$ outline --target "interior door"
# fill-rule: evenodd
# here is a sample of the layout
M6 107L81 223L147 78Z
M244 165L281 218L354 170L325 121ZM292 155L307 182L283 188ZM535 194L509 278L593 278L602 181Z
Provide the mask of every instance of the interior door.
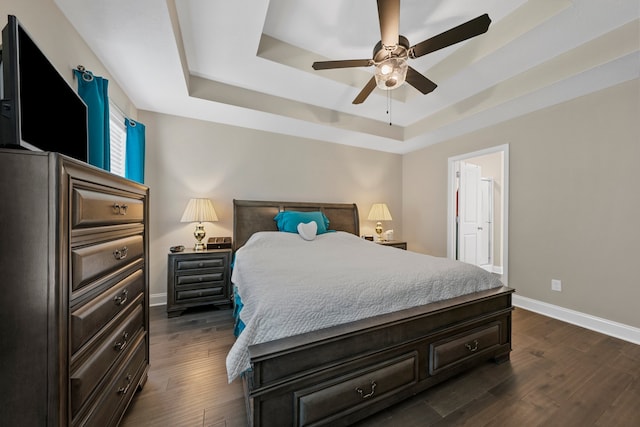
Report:
M490 178L481 178L480 185L480 202L481 220L479 233L482 245L479 246L478 265L486 269L491 270L492 259L493 207L493 180Z
M481 169L479 166L462 161L460 163L458 217L458 236L459 260L465 262L478 265L480 249L482 242L480 231L482 232L480 195Z

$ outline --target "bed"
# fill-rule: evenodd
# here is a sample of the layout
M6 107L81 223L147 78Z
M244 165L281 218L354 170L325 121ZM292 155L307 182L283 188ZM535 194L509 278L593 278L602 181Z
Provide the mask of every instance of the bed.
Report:
M511 296L513 291L482 270L468 265L383 246L360 239L358 210L356 204L234 200L234 249L236 253L233 277L241 310L237 318L243 329L227 357L227 369L230 381L242 379L245 389L249 426L290 426L349 425L474 366L492 360L498 363L508 361L511 348ZM307 240L294 233L280 233L274 218L279 212L324 213L331 232L313 235ZM433 264L436 278L428 293L415 285L424 279L415 264ZM312 251L313 262L298 258L298 253ZM377 272L371 267L370 261L379 267ZM350 252L359 254L350 259Z

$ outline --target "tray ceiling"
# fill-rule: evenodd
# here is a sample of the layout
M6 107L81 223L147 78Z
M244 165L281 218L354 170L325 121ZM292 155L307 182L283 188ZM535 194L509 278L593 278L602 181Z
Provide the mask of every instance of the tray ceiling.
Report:
M373 74L373 67L318 71L311 69L313 61L368 58L380 38L375 0L334 1L282 0L223 1L219 0L54 0L138 109L396 153L405 153L632 79L640 77L640 6L637 0L609 0L603 3L590 0L489 0L478 2L443 0L401 0L400 32L414 44L487 12L493 21L486 34L410 61L411 66L438 84L436 91L424 96L408 85L389 92L376 89L362 105L350 103Z

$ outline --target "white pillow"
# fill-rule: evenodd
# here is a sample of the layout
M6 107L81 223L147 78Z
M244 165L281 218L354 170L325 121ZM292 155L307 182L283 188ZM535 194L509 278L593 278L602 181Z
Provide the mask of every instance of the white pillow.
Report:
M300 236L305 240L310 241L315 239L317 232L317 223L314 221L307 223L299 223L297 226L297 230Z

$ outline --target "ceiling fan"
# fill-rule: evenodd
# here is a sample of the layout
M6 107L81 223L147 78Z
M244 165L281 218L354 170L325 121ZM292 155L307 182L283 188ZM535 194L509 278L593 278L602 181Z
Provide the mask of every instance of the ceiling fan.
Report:
M488 30L491 20L487 13L469 21L412 46L411 47L407 38L399 34L400 0L377 0L381 39L374 47L372 59L341 60L313 62L313 70L320 70L342 68L376 66L375 74L369 81L353 101L353 104L360 104L366 99L376 86L384 90L394 89L402 85L405 81L424 94L432 92L437 86L434 82L418 72L407 64L407 59L413 59L463 41L484 33Z

